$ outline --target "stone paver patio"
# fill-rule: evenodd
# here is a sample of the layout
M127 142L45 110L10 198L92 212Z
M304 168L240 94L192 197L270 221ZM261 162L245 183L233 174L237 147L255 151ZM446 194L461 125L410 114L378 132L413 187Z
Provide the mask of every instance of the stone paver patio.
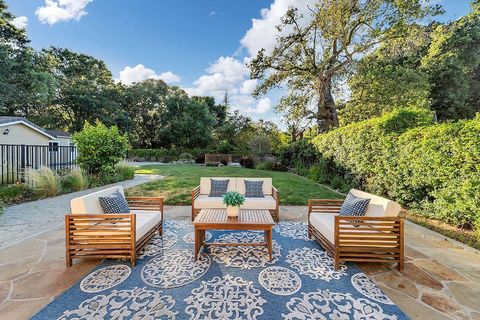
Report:
M64 216L68 213L70 206L70 200L83 195L118 185L129 188L154 180L162 178L160 175L135 175L134 179L92 189L66 194L59 196L21 204L8 207L3 215L0 215L0 248L4 248L17 242L31 238L48 231L58 229L64 225Z
M435 233L410 223L406 223L406 251L407 259L404 272L399 272L392 266L380 264L361 264L362 269L375 280L378 284L399 307L413 319L480 319L480 253L443 237ZM61 227L0 250L0 317L7 319L27 319L94 268L101 261L89 260L75 263L71 269L65 269L64 252L64 231ZM281 220L306 221L306 207L280 207ZM188 219L190 215L190 207L166 207L165 219Z

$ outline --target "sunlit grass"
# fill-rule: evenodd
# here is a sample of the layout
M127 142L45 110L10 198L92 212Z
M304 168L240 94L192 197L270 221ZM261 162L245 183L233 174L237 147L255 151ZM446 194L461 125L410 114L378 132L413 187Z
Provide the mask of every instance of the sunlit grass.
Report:
M127 194L131 196L163 196L166 200L166 204L175 205L191 205L191 190L198 185L201 177L271 177L274 185L279 191L280 205L306 205L309 198L343 198L341 195L313 182L302 177L297 176L291 173L250 169L239 167L212 167L189 165L151 165L140 167L135 173L150 174L156 174L165 175L164 179L147 183L127 190Z

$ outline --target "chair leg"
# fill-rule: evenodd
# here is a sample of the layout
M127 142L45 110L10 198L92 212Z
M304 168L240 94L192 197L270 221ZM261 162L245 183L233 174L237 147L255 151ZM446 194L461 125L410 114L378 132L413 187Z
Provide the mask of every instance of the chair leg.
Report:
M72 259L69 252L67 250L66 257L66 267L69 268L72 266Z
M339 258L337 253L335 251L334 258L334 264L335 270L339 270L340 267L339 262Z
M133 251L131 255L131 260L130 258L131 265L132 267L136 266L136 251Z
M163 220L162 222L159 226L158 228L158 232L159 236L162 236L163 234Z

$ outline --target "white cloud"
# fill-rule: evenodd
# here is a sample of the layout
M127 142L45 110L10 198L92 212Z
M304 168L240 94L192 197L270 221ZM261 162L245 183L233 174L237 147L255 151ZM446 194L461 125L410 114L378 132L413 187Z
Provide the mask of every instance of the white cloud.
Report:
M24 29L27 27L28 23L28 18L25 16L21 16L14 18L11 22L16 28L20 29Z
M136 82L140 82L147 79L159 79L164 81L168 84L172 84L179 83L181 80L180 76L177 75L170 71L165 72L158 75L154 70L148 68L141 64L139 64L134 67L126 66L119 74L119 81L123 83L128 85Z
M281 19L285 14L290 6L298 8L300 13L307 14L308 10L307 5L310 2L307 0L275 0L271 5L269 9L265 8L261 10L261 19L252 19L252 26L241 40L242 46L247 49L250 56L255 56L258 51L263 48L265 49L267 53L272 51L276 42L276 37L280 34L276 28L280 23Z
M211 11L209 14L209 16L212 16L216 15L216 11Z
M256 79L249 79L244 81L243 81L242 85L241 83L240 92L242 94L251 95L255 89L258 83L258 80Z
M232 57L224 57L222 56L206 69L206 74L201 76L193 83L194 87L190 88L183 88L191 95L208 95L213 96L218 99L222 98L227 91L230 94L237 94L239 91L239 86L245 79L249 72L246 63Z
M268 112L272 109L272 103L269 97L267 97L260 99L255 108L249 108L245 110L246 113L259 114L264 114Z
M85 10L86 6L94 0L45 0L45 5L40 7L36 9L36 15L40 21L40 22L45 23L52 25L58 22L74 20L79 20L88 13Z

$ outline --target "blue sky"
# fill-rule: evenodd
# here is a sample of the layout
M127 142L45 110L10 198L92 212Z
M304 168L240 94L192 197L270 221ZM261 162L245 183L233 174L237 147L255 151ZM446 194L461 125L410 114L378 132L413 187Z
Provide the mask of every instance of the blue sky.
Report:
M33 46L38 49L53 45L92 55L106 62L115 78L127 83L150 77L163 79L169 83L181 86L191 94L213 95L219 99L227 89L234 103L242 112L255 118L279 120L279 116L274 114L272 109L276 99L275 94L256 101L249 95L256 83L248 79L248 72L244 65L257 49L272 46L274 27L289 4L303 4L309 0L110 0L6 0L11 12L17 16L19 25L25 25ZM435 0L444 6L446 13L440 20L452 20L462 16L469 11L469 0Z

